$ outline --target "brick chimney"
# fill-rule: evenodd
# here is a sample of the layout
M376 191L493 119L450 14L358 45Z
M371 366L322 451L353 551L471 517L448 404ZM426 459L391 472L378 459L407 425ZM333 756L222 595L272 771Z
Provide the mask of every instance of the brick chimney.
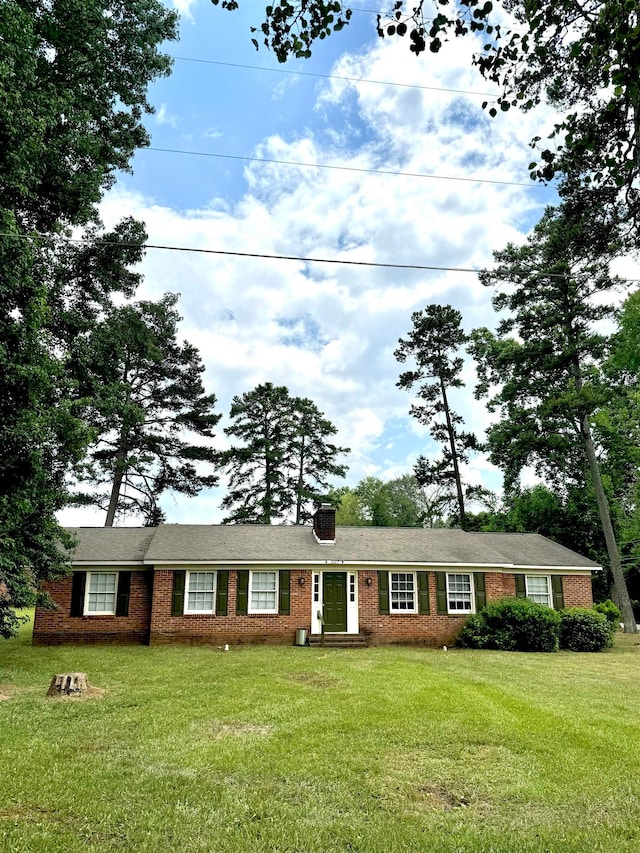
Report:
M313 517L313 531L317 541L321 544L335 544L336 538L336 525L335 521L336 515L336 509L330 504L324 503L319 505Z

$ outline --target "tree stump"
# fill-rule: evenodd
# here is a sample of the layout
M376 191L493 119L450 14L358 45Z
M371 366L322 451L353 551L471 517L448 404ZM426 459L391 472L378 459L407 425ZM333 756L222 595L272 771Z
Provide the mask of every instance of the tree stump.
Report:
M73 673L64 673L55 675L50 684L47 694L48 697L61 696L74 696L83 694L89 691L89 686L86 673L77 672Z

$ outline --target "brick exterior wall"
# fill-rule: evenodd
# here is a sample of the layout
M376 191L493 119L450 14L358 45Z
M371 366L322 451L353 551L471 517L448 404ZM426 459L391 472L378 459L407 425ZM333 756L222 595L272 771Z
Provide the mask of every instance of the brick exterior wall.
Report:
M590 607L593 603L591 578L588 576L563 576L563 591L565 608L578 606L585 607Z
M152 570L131 572L131 584L128 615L124 617L108 616L86 616L70 617L72 582L72 577L68 576L47 584L45 588L58 606L57 610L36 609L34 621L33 643L43 645L100 643L109 644L144 644L149 642L149 627L151 615L152 588L154 578Z
M434 647L453 645L465 621L466 616L437 615L437 606L435 572L429 572L430 615L397 613L383 616L379 612L377 571L360 571L359 576L359 629L367 638L369 645L398 644L410 644ZM564 607L591 606L593 601L591 580L590 576L563 576ZM486 602L496 601L506 597L514 597L516 593L515 575L509 573L485 572ZM371 579L371 584L367 586L367 578Z
M466 619L466 615L456 616L437 614L436 584L434 571L428 572L430 611L429 615L396 613L382 616L379 611L377 571L360 571L359 576L359 591L360 631L367 636L369 645L396 644L413 644L434 647L453 645ZM513 577L499 573L485 573L485 581L487 601L497 600L508 595L515 595L515 582ZM371 584L367 586L367 578L371 578Z
M150 640L151 645L170 643L205 644L282 644L293 645L297 628L310 629L312 584L310 570L292 569L290 579L291 600L290 615L251 614L238 616L236 610L237 571L229 571L228 601L227 615L193 614L171 616L173 580L173 570L156 570L155 575ZM304 578L304 586L299 583L299 578Z
M72 579L68 577L48 584L47 589L60 609L53 611L36 610L33 644L89 643L214 644L293 644L296 628L310 629L312 584L312 571L302 569L291 569L291 598L290 615L236 615L237 572L232 569L229 573L227 617L207 614L171 616L173 570L132 571L128 617L102 616L70 617ZM415 644L429 646L453 645L466 616L437 616L435 572L429 571L430 614L397 614L383 615L379 614L377 570L361 570L358 574L359 628L371 645L396 644ZM564 607L590 606L592 602L591 577L585 576L563 576ZM509 573L487 572L485 578L487 602L515 595L515 576Z

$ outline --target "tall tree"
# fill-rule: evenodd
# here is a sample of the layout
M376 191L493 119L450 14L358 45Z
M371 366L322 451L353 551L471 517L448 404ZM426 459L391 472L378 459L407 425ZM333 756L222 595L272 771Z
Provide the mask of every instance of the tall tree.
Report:
M595 413L594 432L603 449L607 473L617 504L621 546L629 566L636 561L640 565L640 322L640 290L636 290L627 297L617 314L617 330L612 337L609 353L604 370L604 380L608 392L607 405Z
M167 294L157 302L143 301L113 309L74 349L74 368L79 380L80 395L89 401L86 416L95 436L86 461L77 469L78 480L93 487L91 492L76 496L76 502L95 504L106 511L105 526L112 526L117 518L132 512L143 516L148 525L164 520L158 501L165 490L195 497L202 488L217 485L217 475L204 471L216 462L217 453L210 444L194 443L195 438L211 439L220 415L214 413L215 396L205 394L202 379L204 368L197 349L187 342L179 343L177 339L180 316L175 308L178 298L177 294Z
M295 432L291 409L291 400L287 387L265 383L242 395L233 398L230 414L231 426L225 428L226 434L240 440L242 444L231 447L221 455L221 464L226 467L229 477L229 491L222 502L222 508L232 510L222 523L246 523L269 524L275 519L283 518L294 503L294 494L289 473L290 451Z
M470 340L461 328L461 314L450 306L430 305L421 312L414 312L412 316L413 327L406 340L400 339L395 358L403 364L410 357L416 362L416 369L402 373L397 384L400 388L411 389L416 385L418 402L411 406L410 413L428 427L434 440L443 446L441 458L432 462L420 456L415 469L416 479L420 485L449 485L455 490L460 527L466 528L465 493L460 466L468 460L469 452L480 449L476 438L473 434L460 429L464 419L451 408L449 397L451 390L464 387L460 376L464 360L456 353Z
M491 459L506 471L508 488L513 485L524 465L533 464L542 475L563 476L567 470L583 470L594 491L613 578L615 596L623 613L626 631L637 631L621 566L620 557L592 430L592 416L603 401L594 378L606 352L606 338L596 330L598 322L613 312L605 300L617 283L610 277L607 258L594 250L595 240L585 240L584 222L575 222L561 209L548 209L525 246L510 246L494 254L496 268L480 273L484 286L499 287L492 300L496 310L509 312L499 323L496 336L486 328L475 331L471 350L478 362L479 383L476 396L483 396L496 386L500 389L489 399L490 410L500 412L501 421L489 429L488 442Z
M636 185L640 174L640 100L638 20L637 4L631 0L505 0L465 0L459 3L437 0L425 9L424 0L394 0L390 12L377 15L378 36L404 38L412 54L438 53L449 39L477 34L471 60L485 79L497 85L499 92L496 101L482 104L493 117L514 107L528 112L545 98L560 112L549 142L540 146L540 136L530 142L539 151L539 161L530 164L531 177L547 181L559 173L562 177L561 192L583 206L587 203L593 216L614 226L631 227L635 234L640 223L640 193ZM252 31L259 31L262 42L283 63L289 56L307 58L315 41L343 29L351 21L351 4L324 0L288 1L266 5L264 21ZM213 0L214 4L233 11L240 0Z
M330 442L330 438L337 434L337 429L309 398L293 398L292 410L294 430L291 448L291 461L292 485L295 496L295 524L303 523L311 518L314 504L327 498L330 477L345 477L347 466L337 461L340 457L349 452L348 448L340 447Z
M234 397L230 414L233 424L224 431L244 443L222 453L221 461L229 473L229 491L222 503L223 508L233 510L223 522L269 524L276 520L286 520L293 513L296 524L311 517L305 505L310 499L322 499L328 476L344 476L346 469L335 457L348 451L327 442L328 437L337 433L333 426L310 400L292 397L286 387L265 383L239 397Z
M161 43L176 36L176 16L156 0L67 0L53 3L42 0L5 0L0 6L0 307L0 578L9 595L0 597L0 635L12 634L16 625L12 609L45 600L38 590L40 581L63 573L67 562L57 540L67 541L54 516L65 501L64 481L69 465L82 455L86 434L70 403L59 337L58 284L52 280L53 241L36 239L36 231L54 235L97 220L96 207L103 191L113 183L116 170L126 168L135 149L149 141L142 124L143 113L152 111L145 92L150 81L169 72L170 59L158 50Z

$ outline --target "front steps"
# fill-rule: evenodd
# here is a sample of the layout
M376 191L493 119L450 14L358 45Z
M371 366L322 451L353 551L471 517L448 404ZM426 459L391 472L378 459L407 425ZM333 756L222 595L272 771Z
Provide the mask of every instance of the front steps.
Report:
M324 635L324 641L323 646L326 648L338 648L342 649L363 648L367 648L367 642L364 634L336 634L328 633ZM321 646L321 634L313 634L309 636L309 645L318 648Z

